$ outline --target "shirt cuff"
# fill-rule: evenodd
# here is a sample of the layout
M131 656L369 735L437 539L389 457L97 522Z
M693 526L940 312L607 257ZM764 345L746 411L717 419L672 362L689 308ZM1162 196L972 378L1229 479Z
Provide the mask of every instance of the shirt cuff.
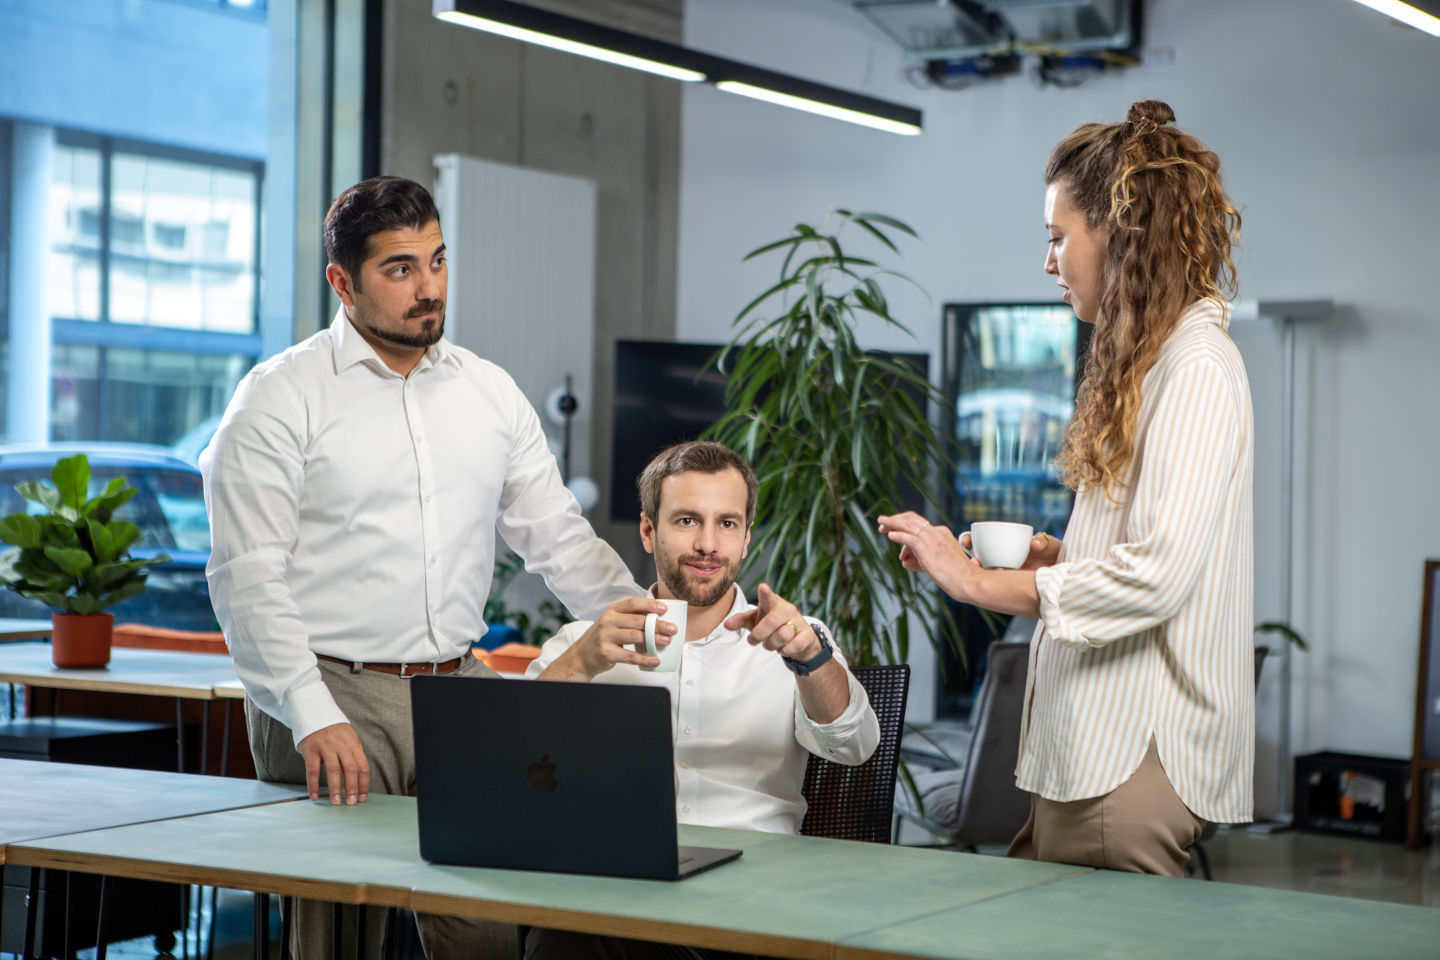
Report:
M812 732L817 745L829 752L830 748L844 747L853 739L869 707L869 701L858 681L847 669L849 700L845 710L832 722L824 724L814 720L806 713L798 694L796 698L797 714Z
M284 710L286 716L282 721L292 730L296 746L312 733L331 725L350 722L339 708L322 680L317 680L291 690L285 701Z
M1070 564L1060 563L1037 569L1035 573L1040 613L1048 637L1060 643L1083 647L1097 646L1081 633L1076 624L1063 613L1059 602L1070 568Z

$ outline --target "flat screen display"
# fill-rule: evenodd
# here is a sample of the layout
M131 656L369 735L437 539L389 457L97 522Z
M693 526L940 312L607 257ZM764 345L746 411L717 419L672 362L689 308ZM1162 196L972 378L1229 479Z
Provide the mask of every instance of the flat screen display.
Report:
M656 454L672 444L696 439L725 415L726 377L709 365L723 344L667 341L618 340L616 344L615 382L610 489L610 519L615 522L639 521L640 506L635 484L638 475ZM928 353L886 353L882 355L905 361L928 377ZM924 398L917 395L912 398L923 407Z

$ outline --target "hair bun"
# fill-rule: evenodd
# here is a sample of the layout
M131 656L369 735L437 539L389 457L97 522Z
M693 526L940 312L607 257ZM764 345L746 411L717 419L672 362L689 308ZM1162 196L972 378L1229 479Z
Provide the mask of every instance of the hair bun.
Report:
M1163 101L1148 99L1134 102L1128 109L1126 120L1138 127L1145 127L1152 130L1158 127L1175 121L1175 115L1171 107Z

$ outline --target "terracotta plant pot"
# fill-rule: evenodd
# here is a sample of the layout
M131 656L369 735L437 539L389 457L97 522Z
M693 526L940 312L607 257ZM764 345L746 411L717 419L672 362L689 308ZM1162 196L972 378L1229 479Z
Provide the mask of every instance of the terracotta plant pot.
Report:
M87 615L58 613L52 613L52 658L55 665L62 668L97 668L106 666L110 658L113 623L113 613L102 613Z

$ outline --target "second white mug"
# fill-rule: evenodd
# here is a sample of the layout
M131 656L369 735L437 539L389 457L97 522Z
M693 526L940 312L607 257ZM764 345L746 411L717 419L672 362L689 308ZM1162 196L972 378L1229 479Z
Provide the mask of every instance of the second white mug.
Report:
M663 614L646 614L644 630L646 654L660 658L660 664L656 667L642 666L640 669L650 672L674 672L679 668L683 655L688 615L688 605L685 601L672 599L663 599L667 609ZM656 623L661 620L674 624L677 629L668 646L659 646L656 642Z
M1030 553L1030 544L1034 534L1033 527L1027 524L1003 521L983 521L972 523L970 530L973 555L978 558L982 566L988 569L999 568L1018 569L1026 562Z

